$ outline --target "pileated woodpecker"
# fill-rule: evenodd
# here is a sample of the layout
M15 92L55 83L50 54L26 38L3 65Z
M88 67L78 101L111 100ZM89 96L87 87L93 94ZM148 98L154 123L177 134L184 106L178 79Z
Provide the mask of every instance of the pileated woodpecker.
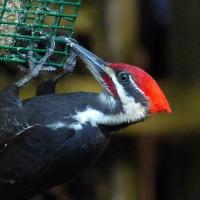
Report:
M145 119L150 115L159 112L171 112L168 102L162 91L152 77L141 69L127 64L106 62L68 38L63 38L76 54L86 63L88 68L102 87L102 91L100 94L83 92L66 94L50 94L42 95L23 101L19 98L19 92L20 88L26 81L18 82L10 86L3 91L0 96L0 142L1 146L0 153L0 199L26 199L51 187L68 181L97 161L105 148L112 132ZM37 74L31 74L32 78Z

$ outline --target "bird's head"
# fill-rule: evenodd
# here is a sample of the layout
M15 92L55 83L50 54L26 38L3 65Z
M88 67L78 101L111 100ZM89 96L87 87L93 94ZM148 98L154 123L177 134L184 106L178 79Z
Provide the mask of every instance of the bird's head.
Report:
M163 92L158 85L154 79L146 72L138 67L127 64L121 63L110 63L106 62L92 53L71 40L68 40L67 42L80 58L86 63L88 68L100 84L104 91L114 97L120 99L128 113L130 109L139 109L138 112L144 112L147 114L145 115L161 112L166 112L170 113L171 111L169 104ZM129 112L131 113L137 112L136 110L134 110Z

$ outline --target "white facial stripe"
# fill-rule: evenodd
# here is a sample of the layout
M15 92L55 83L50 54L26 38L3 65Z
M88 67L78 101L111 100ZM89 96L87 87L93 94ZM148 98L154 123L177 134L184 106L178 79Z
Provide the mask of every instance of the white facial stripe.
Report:
M109 73L113 81L116 86L117 91L123 107L123 111L119 113L115 114L105 114L102 112L98 110L88 107L84 111L76 112L76 114L72 116L76 121L76 122L71 124L70 127L76 130L81 130L84 124L89 123L93 126L97 126L98 124L109 125L117 125L125 123L132 123L144 118L145 118L146 114L146 110L144 106L141 104L136 102L134 98L128 95L127 94L123 87L118 81L115 74L112 69ZM104 104L108 105L109 103L109 108L115 109L116 107L116 102L114 98L104 93L103 93L98 97L100 97L100 101ZM131 78L131 80L133 83L136 89L142 93L143 93L137 86Z
M101 104L102 103L104 104L102 105L109 106L110 110L114 110L116 107L116 102L113 96L107 94L103 92L99 94L99 99Z
M130 80L133 85L134 85L136 90L138 90L141 94L145 94L144 93L137 85L133 80L131 76L130 79Z
M134 98L128 95L127 94L123 87L118 81L114 72L110 74L112 75L111 76L113 81L116 86L118 94L123 106L125 114L126 114L129 120L133 122L139 119L144 117L146 113L145 109L142 105L142 104L136 102ZM136 89L138 89L141 93L141 91L136 85L131 78L132 81Z
M69 126L76 130L81 130L83 125L89 122L93 127L97 126L97 124L110 125L118 125L124 123L130 123L138 120L144 117L145 116L143 112L142 113L142 108L139 107L139 110L141 110L141 112L137 112L137 115L133 114L134 113L130 110L128 110L124 113L125 112L121 112L117 114L113 114L107 115L103 113L98 110L93 109L89 107L88 106L86 110L81 112L77 112L77 114L73 116L72 117L77 121Z

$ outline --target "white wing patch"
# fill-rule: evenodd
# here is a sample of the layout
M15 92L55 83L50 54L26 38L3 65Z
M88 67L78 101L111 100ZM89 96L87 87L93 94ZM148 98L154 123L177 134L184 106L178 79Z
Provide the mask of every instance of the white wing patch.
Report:
M60 122L54 122L56 123L48 124L47 127L51 129L56 130L60 128L66 127L66 123Z
M77 131L78 131L82 129L82 124L80 122L76 122L71 124L70 123L69 128L76 130Z

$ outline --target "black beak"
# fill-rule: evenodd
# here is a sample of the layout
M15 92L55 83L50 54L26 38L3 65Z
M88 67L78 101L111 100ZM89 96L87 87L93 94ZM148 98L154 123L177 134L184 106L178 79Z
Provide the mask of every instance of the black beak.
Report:
M70 38L62 36L60 36L56 39L63 42L63 41L69 45L76 54L77 55L87 64L87 67L91 72L94 76L100 83L102 86L102 78L103 74L108 74L110 70L109 66L108 68L108 63L103 60L102 59L98 57L94 54L78 44L76 41Z

